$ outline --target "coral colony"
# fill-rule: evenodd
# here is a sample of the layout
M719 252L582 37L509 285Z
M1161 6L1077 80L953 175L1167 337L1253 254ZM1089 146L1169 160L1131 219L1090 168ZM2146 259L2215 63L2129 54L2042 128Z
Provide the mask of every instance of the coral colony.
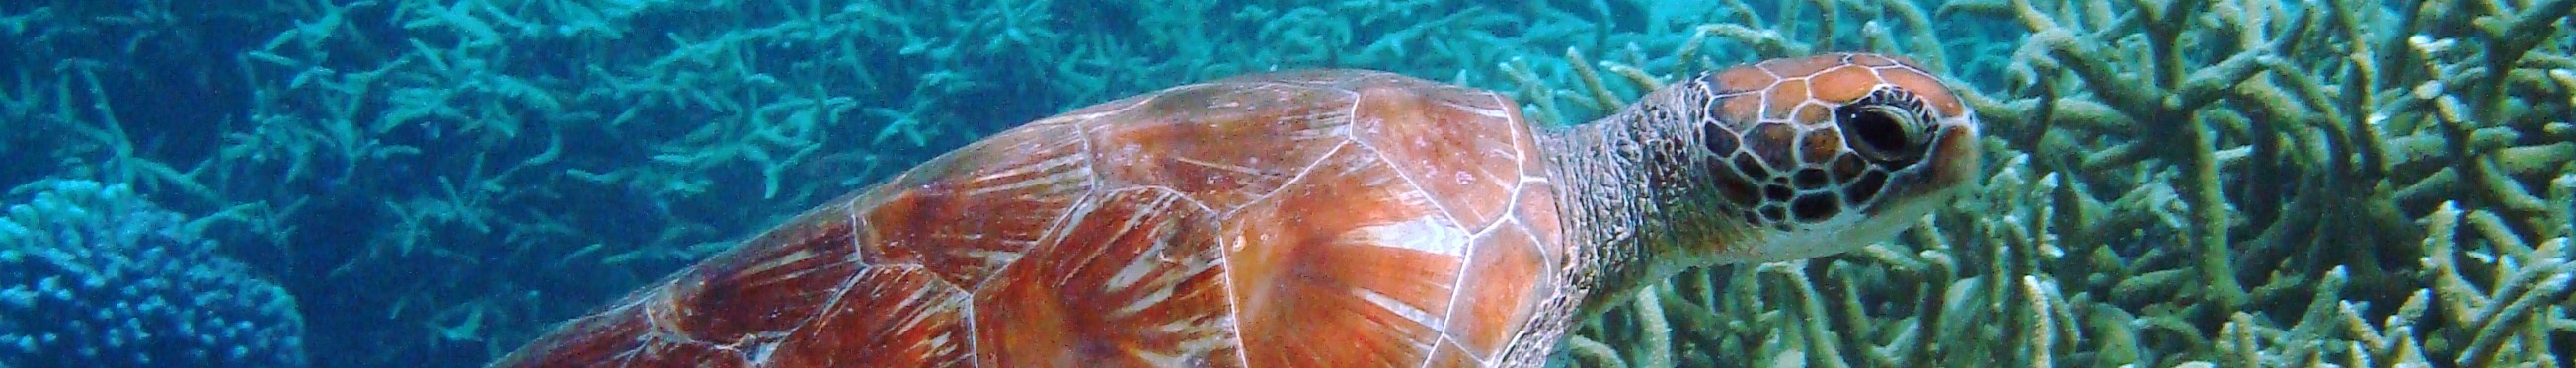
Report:
M0 229L0 277L0 322L0 361L14 367L212 366L305 367L303 323L287 290L259 278L244 265L218 253L216 243L203 239L183 215L158 208L127 186L84 181L62 180L32 183L11 192L32 198L28 203L9 205Z

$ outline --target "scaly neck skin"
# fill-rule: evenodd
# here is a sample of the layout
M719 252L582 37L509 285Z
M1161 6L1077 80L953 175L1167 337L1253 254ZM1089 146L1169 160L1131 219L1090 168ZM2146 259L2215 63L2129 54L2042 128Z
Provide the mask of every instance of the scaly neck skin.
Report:
M1558 202L1572 268L1570 280L1582 297L1577 318L1586 318L1607 309L1647 285L1663 280L1688 269L1717 263L1705 250L1725 232L1738 230L1743 222L1712 207L1720 205L1707 191L1709 179L1689 152L1697 128L1681 121L1654 121L1634 107L1590 124L1545 130L1538 142L1549 155L1549 168L1557 185Z

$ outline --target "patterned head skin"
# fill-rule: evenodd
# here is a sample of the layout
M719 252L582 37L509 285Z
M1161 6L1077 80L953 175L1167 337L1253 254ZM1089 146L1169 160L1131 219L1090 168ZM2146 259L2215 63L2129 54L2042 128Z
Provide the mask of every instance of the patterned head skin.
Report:
M1697 119L1699 168L1712 179L1721 214L1733 214L1750 226L1750 238L1733 249L1719 249L1724 258L1754 262L1803 258L1842 252L1893 236L1951 199L1958 189L1971 183L1980 164L1976 115L1942 81L1905 59L1871 54L1832 54L1808 58L1773 60L1711 74L1693 82L1707 85L1701 119Z

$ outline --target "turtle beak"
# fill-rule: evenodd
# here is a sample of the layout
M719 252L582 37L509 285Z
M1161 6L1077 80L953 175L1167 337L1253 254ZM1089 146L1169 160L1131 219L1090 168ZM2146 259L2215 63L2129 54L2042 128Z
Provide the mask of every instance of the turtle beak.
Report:
M1979 147L1978 127L1972 117L1960 118L1958 123L1945 123L1934 144L1932 151L1935 168L1930 169L1932 185L1954 189L1967 187L1975 184L1979 179L1978 173L1982 166L1982 151Z

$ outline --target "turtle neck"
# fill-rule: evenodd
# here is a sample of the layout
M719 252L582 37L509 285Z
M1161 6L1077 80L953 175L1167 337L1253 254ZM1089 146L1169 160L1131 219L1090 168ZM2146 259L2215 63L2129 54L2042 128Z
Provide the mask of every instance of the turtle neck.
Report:
M1691 268L1719 263L1705 249L1716 242L1739 241L1728 234L1743 234L1743 221L1715 208L1722 204L1707 192L1709 179L1696 160L1697 126L1684 117L1697 116L1697 107L1705 104L1686 100L1711 95L1687 90L1703 84L1686 82L1656 92L1608 117L1587 124L1542 130L1538 142L1548 154L1550 172L1557 182L1559 214L1567 235L1567 275L1575 298L1580 298L1577 319L1591 316L1632 295L1637 290Z

